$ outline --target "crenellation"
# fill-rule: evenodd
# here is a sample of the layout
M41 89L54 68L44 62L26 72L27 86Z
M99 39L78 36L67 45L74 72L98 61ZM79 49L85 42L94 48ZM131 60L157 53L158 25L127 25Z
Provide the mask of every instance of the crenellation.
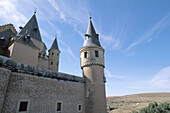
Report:
M38 68L31 66L27 65L14 62L13 60L7 57L1 56L0 57L0 63L1 67L4 67L12 71L13 72L25 73L30 74L36 76L47 77L55 79L63 80L67 81L80 82L84 82L84 79L81 77L79 77L63 73L61 73L50 70Z

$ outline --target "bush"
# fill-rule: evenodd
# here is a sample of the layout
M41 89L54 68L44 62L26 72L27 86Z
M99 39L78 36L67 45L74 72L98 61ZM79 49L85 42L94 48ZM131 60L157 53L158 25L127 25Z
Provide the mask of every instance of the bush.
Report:
M140 110L139 113L170 113L170 103L165 103L167 102L162 103L159 105L158 106L157 102L153 102L155 103L150 103L149 106ZM131 112L133 113L137 113L139 112L133 111Z

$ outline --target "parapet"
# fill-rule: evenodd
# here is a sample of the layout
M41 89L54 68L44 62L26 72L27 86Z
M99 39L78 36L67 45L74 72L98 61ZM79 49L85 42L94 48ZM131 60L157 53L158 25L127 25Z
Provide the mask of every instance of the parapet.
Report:
M52 71L53 70L43 69L27 65L14 62L11 58L5 57L0 55L0 67L3 67L8 69L12 71L10 72L14 72L23 73L29 74L33 76L37 76L50 78L54 79L67 81L76 82L84 83L85 81L83 77L80 77L76 76L63 73Z

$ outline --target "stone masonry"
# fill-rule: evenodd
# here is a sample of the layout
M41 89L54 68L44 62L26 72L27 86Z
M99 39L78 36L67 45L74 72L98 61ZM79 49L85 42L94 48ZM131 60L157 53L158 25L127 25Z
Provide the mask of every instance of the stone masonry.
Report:
M27 100L29 105L28 110L29 113L57 113L56 110L56 105L58 101L62 102L62 113L74 113L85 113L85 92L84 87L85 89L84 79L81 77L77 77L75 76L48 70L37 68L32 67L30 66L17 63L6 57L4 57L0 56L0 66L1 64L0 73L0 109L1 113L17 113L18 109L19 101L22 100ZM78 112L78 108L77 107L78 105L82 105L82 111Z

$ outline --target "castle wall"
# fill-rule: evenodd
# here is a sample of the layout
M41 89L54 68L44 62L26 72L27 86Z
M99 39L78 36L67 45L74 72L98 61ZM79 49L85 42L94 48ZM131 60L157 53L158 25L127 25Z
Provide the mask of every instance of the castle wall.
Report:
M16 62L32 66L37 66L38 56L38 49L32 47L28 45L15 41L9 48L10 52L10 58Z
M6 94L9 81L11 71L7 69L3 68L0 68L0 112L2 110L5 98Z
M46 48L44 43L33 38L31 38L31 39L36 46L40 49L40 52L44 51L42 52L46 53Z
M62 113L72 113L77 113L77 108L78 104L82 104L83 109L85 104L84 95L84 84L82 83L78 83L66 81L62 81L50 79L46 79L42 77L34 76L30 76L29 74L13 73L12 73L8 91L7 94L6 103L4 107L5 110L2 112L6 113L10 112L11 113L17 112L18 104L19 100L29 100L29 113L55 113L56 111L56 107L57 101L61 101L63 105L62 106ZM84 110L83 111L80 113L84 113Z
M49 60L44 58L39 57L38 60L37 67L40 68L44 69L48 69L48 66Z
M13 25L11 24L5 24L7 25L0 26L0 32L3 31L8 30L6 29L11 29L16 35L17 33L17 32Z
M55 49L51 49L50 51L49 49L49 60L48 69L51 70L58 72L59 66L59 61L60 51Z
M104 62L104 52L103 48L99 47L85 47L80 50L81 63L81 67L85 65L87 65L93 63L102 64L103 66ZM97 59L95 56L95 51L96 51L100 52L99 53L98 52L99 56ZM84 58L84 52L87 52L87 58Z
M86 100L87 104L86 109L87 111L85 112L90 113L105 113L106 111L106 98L105 89L104 74L104 70L102 66L94 65L86 67L83 68L83 74L86 79L86 98L87 96Z
M0 91L1 96L2 100L6 94L6 98L3 104L1 101L0 105L1 109L3 105L3 109L2 113L18 113L19 106L19 102L22 101L28 101L28 109L27 109L29 113L68 113L85 113L85 83L83 78L75 76L62 73L58 73L54 71L43 69L37 68L30 66L17 63L8 58L0 56L0 77L4 78L0 81L0 88L4 89ZM56 112L57 106L57 102L61 102L62 104L62 111L60 112ZM83 111L79 112L78 112L78 105L81 105ZM8 90L6 90L7 88L8 86ZM10 75L10 80L9 78Z

